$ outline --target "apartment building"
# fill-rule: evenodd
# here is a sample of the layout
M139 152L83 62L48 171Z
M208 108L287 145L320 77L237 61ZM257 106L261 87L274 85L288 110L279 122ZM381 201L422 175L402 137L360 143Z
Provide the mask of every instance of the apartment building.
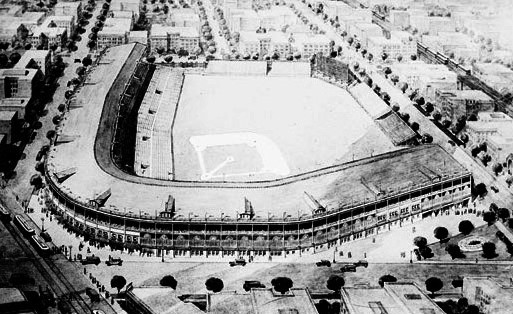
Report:
M435 100L437 104L441 109L442 114L454 121L462 117L468 118L471 115L476 115L480 112L484 111L493 112L495 105L493 99L480 90L437 90L435 93Z
M68 37L68 33L66 28L60 27L54 27L38 26L33 29L31 34L29 35L29 39L33 47L41 46L45 49L47 49L53 45L60 47L65 47Z
M165 26L161 24L154 24L152 27L149 38L150 46L151 50L154 51L159 48L163 48L167 51L172 49L176 51L180 50L182 48L191 53L198 49L199 45L199 33L197 29L193 27L181 27Z
M357 23L350 25L349 32L350 35L354 36L356 40L360 42L362 46L367 47L368 43L367 42L368 38L373 37L383 37L383 33L382 29L378 25L370 23Z
M80 15L82 11L82 4L79 0L75 2L58 2L54 7L54 15L57 16L73 16L77 21L80 17Z
M39 90L42 76L42 73L36 69L19 69L15 68L13 69L0 69L0 112L5 111L16 111L19 117L24 117L27 106L30 106L35 98Z
M105 22L104 26L102 30L98 32L98 42L97 40L98 49L102 49L114 46L126 44L128 39L128 33L130 32L133 22L131 18L117 18L108 18Z
M21 58L13 68L20 69L27 69L25 68L39 69L45 77L47 75L50 69L51 63L51 54L49 50L27 50L21 57Z

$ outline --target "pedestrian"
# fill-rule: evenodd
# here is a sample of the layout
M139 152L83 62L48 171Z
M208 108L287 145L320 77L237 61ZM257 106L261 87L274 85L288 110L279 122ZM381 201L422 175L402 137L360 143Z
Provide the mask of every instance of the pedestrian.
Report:
M478 262L478 258L476 258L476 265Z

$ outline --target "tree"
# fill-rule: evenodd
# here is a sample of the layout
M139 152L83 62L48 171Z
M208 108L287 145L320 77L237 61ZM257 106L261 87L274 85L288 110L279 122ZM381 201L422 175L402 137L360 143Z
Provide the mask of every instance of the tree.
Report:
M497 216L504 221L505 223L506 219L510 218L510 213L509 209L505 208L500 208L498 211Z
M418 248L425 247L427 244L427 240L426 238L421 236L418 236L414 238L413 242L415 246L420 247Z
M385 67L383 71L385 75L385 77L389 77L387 76L390 75L392 73L392 69L391 71L390 67Z
M511 175L507 177L506 180L505 180L508 186L508 188L511 187L512 183L513 185L513 175L512 177Z
M5 68L7 65L9 61L9 58L4 54L0 54L0 68Z
M496 220L496 214L494 212L488 211L484 213L483 214L483 220L489 224L487 225L492 225Z
M451 121L447 119L444 119L442 122L442 127L446 128L447 130L450 127L451 123Z
M171 287L172 289L176 290L177 285L177 281L176 280L173 276L169 275L165 275L159 282L161 286Z
M89 47L87 48L94 49L96 46L96 42L93 40L89 40L87 46Z
M156 51L159 55L163 54L165 51L164 47L161 46L157 48Z
M65 111L66 107L67 106L63 103L62 103L58 105L58 111L62 113L63 112ZM48 132L52 131L54 130L51 130Z
M206 289L215 293L222 291L223 287L224 289L224 284L222 280L218 278L214 277L209 277L211 278L207 279L205 283Z
M441 242L449 236L449 232L448 232L447 228L443 227L438 227L434 229L434 234L435 238L439 240Z
M14 65L21 59L21 55L17 52L12 53L9 57L9 59L12 65Z
M318 313L330 313L331 311L331 305L327 300L323 299L316 304L315 305L316 309Z
M427 102L426 105L426 112L430 114L431 113L434 111L434 106L431 102Z
M76 73L76 74L80 76L84 75L86 71L85 67L81 66L77 68Z
M412 122L410 126L413 131L418 132L420 128L419 124L416 122Z
M489 211L494 212L492 213L497 213L497 212L499 208L496 203L494 203L492 202L489 207Z
M427 292L428 290L434 297L434 293L442 289L443 285L443 284L442 280L436 277L429 277L425 282Z
M465 235L467 235L471 233L474 229L474 226L471 221L467 220L464 220L459 223L458 228L459 232L460 232Z
M30 184L36 188L37 189L38 189L42 186L43 182L42 177L38 174L34 174L30 179Z
M111 283L111 288L116 288L118 291L118 295L120 291L126 284L126 280L123 276L115 275L114 275L111 280L110 285Z
M447 252L451 257L453 259L461 257L463 257L463 255L459 246L456 244L455 244L452 243L447 245L446 250Z
M382 53L381 56L382 60L384 61L388 58L388 54L386 53Z
M412 54L410 57L412 61L418 60L417 59L417 55L416 54Z
M438 112L436 112L432 115L434 120L437 122L441 120L442 116L442 114L441 113L437 111Z
M156 57L153 55L151 55L147 57L146 60L146 61L150 63L154 63L156 61Z
M378 281L378 284L383 288L385 283L390 283L397 282L397 278L392 275L388 274L381 276Z
M490 242L486 242L482 244L482 248L483 252L482 256L488 259L494 258L497 257L496 250L496 246L494 243Z
M173 61L173 56L169 55L168 55L164 57L164 61L167 63L169 63Z
M275 291L282 293L280 294L284 294L290 290L293 286L293 282L290 278L286 277L274 277L276 278L272 279L271 283Z
M400 88L403 93L405 93L409 86L407 86L409 85L405 82L401 84Z
M503 167L501 163L495 163L492 167L492 169L496 176L498 176L498 175L501 171L502 173Z
M91 57L87 56L83 58L82 63L84 67L87 67L91 65L92 64L92 60Z
M426 133L425 132L422 136L422 143L427 144L429 144L433 142L433 138L430 134Z
M345 281L343 277L336 275L332 275L328 278L326 287L330 290L334 291L335 293L339 293L341 289L345 284Z

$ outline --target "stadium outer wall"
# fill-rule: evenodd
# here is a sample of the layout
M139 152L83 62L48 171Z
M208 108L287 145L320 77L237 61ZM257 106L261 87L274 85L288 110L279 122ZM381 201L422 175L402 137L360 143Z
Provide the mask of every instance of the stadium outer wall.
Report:
M440 181L400 192L363 203L356 203L349 206L306 217L275 219L236 219L194 218L152 217L129 214L100 207L94 202L87 204L77 201L59 189L54 177L46 172L47 186L45 190L50 209L62 214L64 226L83 236L86 241L96 241L115 248L150 250L159 255L163 252L174 256L191 254L204 255L253 255L286 255L290 253L312 253L351 240L374 235L434 214L468 205L471 195L472 176L470 172L446 177ZM125 178L116 176L120 181Z

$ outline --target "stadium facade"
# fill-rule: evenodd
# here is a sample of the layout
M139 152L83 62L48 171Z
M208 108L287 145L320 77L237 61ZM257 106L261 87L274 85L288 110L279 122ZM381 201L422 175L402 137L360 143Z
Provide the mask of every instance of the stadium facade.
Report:
M56 144L47 157L45 176L48 205L63 215L63 223L87 239L101 242L116 247L143 249L174 255L192 254L207 255L279 255L311 253L337 244L382 232L446 210L467 206L471 197L472 175L438 145L428 145L408 147L269 183L265 182L178 182L138 177L116 166L116 155L113 148L120 133L112 125L134 124L134 117L128 122L108 120L119 118L121 110L134 106L131 98L124 102L132 75L125 72L136 73L137 64L144 50L139 44L111 48L104 60L112 60L111 64L103 65L105 83L111 84L108 90L99 90L92 86L85 86L82 92L91 101L80 110L89 110L70 117L72 128L84 127L81 137ZM239 193L251 190L264 196L285 186L293 191L283 197L301 199L301 203L308 203L310 213L301 215L295 207L271 210L284 200L270 198L267 203L273 214L254 207L251 197L245 198L245 205L235 217L225 215L215 216L202 210L194 211L194 200L202 198L202 193ZM302 189L325 175L331 179L321 186L326 192L319 196ZM158 193L168 193L167 201L161 206L149 206ZM183 204L186 197L191 210L188 216L177 215L178 204ZM88 191L107 185L113 185L89 198L79 196L81 191ZM124 199L135 199L140 211L126 211ZM89 126L97 121L99 128L92 134ZM100 100L104 107L101 113L97 106ZM147 79L139 76L138 81L148 83ZM192 197L185 193L186 189L192 190ZM108 138L102 145L101 136ZM219 200L212 199L212 203L219 204ZM69 130L65 124L62 132ZM78 153L77 148L85 150Z

